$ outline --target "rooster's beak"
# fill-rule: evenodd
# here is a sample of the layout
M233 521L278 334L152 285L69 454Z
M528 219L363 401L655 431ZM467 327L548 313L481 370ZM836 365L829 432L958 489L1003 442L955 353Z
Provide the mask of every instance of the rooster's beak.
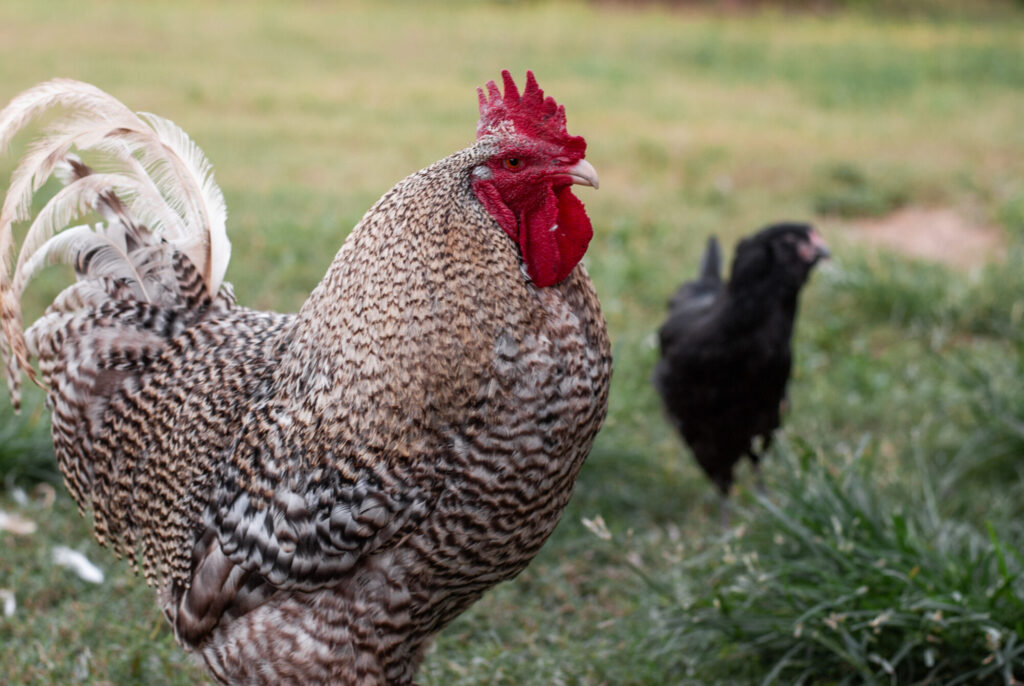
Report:
M565 171L571 178L573 183L590 186L596 189L599 188L599 181L597 173L593 166L584 159L582 159L573 166Z

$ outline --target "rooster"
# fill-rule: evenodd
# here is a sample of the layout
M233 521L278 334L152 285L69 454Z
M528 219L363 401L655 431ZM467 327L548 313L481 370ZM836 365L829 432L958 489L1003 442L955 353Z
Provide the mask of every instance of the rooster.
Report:
M493 81L478 91L480 115L475 144L405 178L379 199L350 233L318 286L295 315L239 307L223 279L229 256L224 200L200 149L175 125L154 115L137 114L92 85L62 79L44 83L17 96L0 114L0 150L29 120L54 107L65 113L17 166L0 212L0 312L11 395L17 404L22 372L47 388L54 445L66 485L82 510L92 510L96 538L142 569L180 643L201 655L212 674L223 683L410 684L432 637L493 585L521 573L553 531L606 412L611 365L607 330L582 259L592 235L591 223L571 185L599 186L583 138L567 134L564 108L542 92L530 71L522 94L506 70L503 94ZM22 324L20 295L39 268L57 262L73 264L77 278L27 331ZM13 223L29 220L30 198L53 173L66 184L33 219L14 263ZM82 216L103 222L63 228Z
M792 362L790 341L797 310L798 295L816 263L830 254L821 236L806 224L784 223L770 226L741 241L736 249L729 282L722 282L718 240L711 236L701 263L699 278L683 284L670 300L668 317L659 332L661 354L652 379L662 399L668 417L689 446L700 466L725 497L731 489L734 465L746 454L756 467L781 422L780 407L784 399Z

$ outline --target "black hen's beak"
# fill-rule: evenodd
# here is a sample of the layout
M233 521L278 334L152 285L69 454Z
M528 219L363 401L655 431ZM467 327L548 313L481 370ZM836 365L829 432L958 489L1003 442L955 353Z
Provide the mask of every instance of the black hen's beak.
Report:
M816 231L812 229L808 235L808 243L805 243L800 246L800 253L802 258L809 263L814 263L822 259L829 259L831 256L831 252L822 236Z

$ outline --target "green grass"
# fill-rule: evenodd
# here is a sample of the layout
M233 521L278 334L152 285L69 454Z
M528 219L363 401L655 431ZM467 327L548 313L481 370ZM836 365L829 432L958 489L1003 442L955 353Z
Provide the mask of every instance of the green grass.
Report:
M676 605L665 613L662 643L655 650L680 675L696 674L756 683L1008 683L1024 666L1024 557L989 525L987 532L942 515L931 471L924 459L917 463L921 483L900 482L898 496L879 486L879 454L864 446L852 456L826 455L799 444L776 452L787 473L771 486L772 498L761 498L743 514L745 523L731 535L689 556L679 555L670 598ZM1009 535L1020 543L1019 526Z
M401 177L471 143L476 119L475 87L508 68L519 78L528 67L567 110L570 132L585 135L602 190L581 193L597 231L586 259L610 325L616 359L610 412L563 521L542 553L520 578L491 592L440 636L419 676L421 684L623 684L708 683L917 683L938 667L938 684L966 675L981 684L1023 679L1021 585L1024 419L1022 330L1024 231L1024 14L1001 2L966 16L935 2L925 11L872 16L864 2L834 13L735 13L610 4L505 2L397 3L151 3L0 2L0 102L42 79L65 75L94 82L130 105L171 118L191 134L211 158L228 202L233 255L228 274L243 304L294 311L322 275L345 235L374 200ZM814 276L802 301L789 412L782 447L766 461L767 499L748 492L753 478L741 470L733 532L718 528L716 496L663 420L648 380L656 355L652 339L670 292L693 273L708 233L717 233L729 251L738 237L782 217L819 222L837 257ZM90 538L89 526L60 488L55 504L0 498L0 509L29 516L41 526L33 537L0 533L0 588L15 589L19 610L0 622L0 682L197 684L205 676L173 642L148 587ZM867 250L848 237L848 219L915 205L949 207L1006 230L1004 261L968 273ZM0 470L8 487L58 481L40 393L28 393L26 412L15 418L0 398ZM106 583L91 586L51 563L50 548L61 543L81 550L106 571ZM25 303L37 312L59 288L58 275L46 275ZM613 543L594 537L581 522L601 515ZM8 156L0 161L0 178L13 167Z

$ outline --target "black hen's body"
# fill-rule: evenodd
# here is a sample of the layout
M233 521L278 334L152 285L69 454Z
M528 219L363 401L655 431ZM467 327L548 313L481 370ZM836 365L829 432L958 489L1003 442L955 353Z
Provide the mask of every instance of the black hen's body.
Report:
M710 238L698 279L683 284L669 302L669 316L659 331L661 355L652 379L664 402L666 413L693 452L699 465L726 496L733 481L733 466L746 454L756 464L780 423L780 406L785 396L792 360L790 342L797 309L798 294L816 261L828 254L822 240L807 224L780 224L768 227L738 244L728 284L721 279L718 242Z

